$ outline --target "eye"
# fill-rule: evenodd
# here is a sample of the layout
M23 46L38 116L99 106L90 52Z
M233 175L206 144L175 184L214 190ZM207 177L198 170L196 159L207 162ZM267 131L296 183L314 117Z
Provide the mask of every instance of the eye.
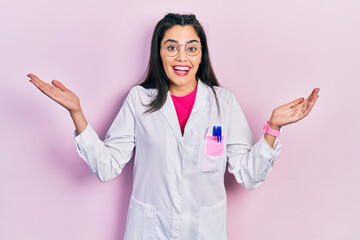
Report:
M193 46L189 47L188 50L189 52L193 52L197 51L197 48Z
M174 45L168 45L167 47L166 45L166 50L170 52L177 51L177 47Z

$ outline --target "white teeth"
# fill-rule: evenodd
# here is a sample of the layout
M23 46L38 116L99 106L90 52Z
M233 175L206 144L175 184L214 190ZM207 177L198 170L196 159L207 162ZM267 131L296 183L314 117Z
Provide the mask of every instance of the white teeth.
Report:
M179 67L177 66L173 68L176 70L187 71L191 68L187 67Z

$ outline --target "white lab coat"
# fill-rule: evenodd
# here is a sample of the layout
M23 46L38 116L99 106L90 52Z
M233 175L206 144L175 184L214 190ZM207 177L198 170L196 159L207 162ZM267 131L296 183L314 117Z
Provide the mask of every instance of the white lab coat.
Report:
M154 239L158 240L177 239L191 240L195 239L204 240L227 240L226 215L227 211L224 175L227 162L228 169L235 177L238 182L248 189L252 189L260 185L268 175L272 168L274 159L280 152L281 146L277 139L273 149L267 144L263 137L255 144L247 122L235 97L230 91L220 87L215 87L219 103L221 118L218 114L216 102L211 88L199 80L194 106L182 136L176 112L169 91L164 106L158 111L147 114L142 113L147 109L145 104L149 103L156 93L155 89L145 89L140 86L136 86L131 89L119 112L106 135L105 140L101 141L90 125L79 135L73 135L79 155L85 160L91 170L102 182L106 182L120 174L124 166L135 152L133 175L133 187L128 211L125 240L145 240ZM221 126L223 138L222 143L206 138L212 135L213 126Z

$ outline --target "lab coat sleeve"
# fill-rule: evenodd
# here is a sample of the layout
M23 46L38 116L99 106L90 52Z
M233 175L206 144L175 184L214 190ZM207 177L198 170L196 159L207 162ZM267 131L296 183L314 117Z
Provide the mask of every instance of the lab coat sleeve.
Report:
M266 178L269 174L273 166L275 157L281 152L281 145L278 139L276 138L273 149L268 145L263 136L255 143L250 129L246 119L234 95L232 93L229 99L229 106L230 106L228 134L227 148L228 171L234 175L237 182L244 186L247 189L253 189L259 186Z
M135 143L134 131L135 125L135 116L133 102L135 89L132 89L129 93L116 117L106 135L104 141L100 140L97 134L89 124L87 126L85 130L80 134L76 136L73 133L73 138L79 155L88 165L90 169L97 177L102 182L107 182L121 173L124 166L131 159Z

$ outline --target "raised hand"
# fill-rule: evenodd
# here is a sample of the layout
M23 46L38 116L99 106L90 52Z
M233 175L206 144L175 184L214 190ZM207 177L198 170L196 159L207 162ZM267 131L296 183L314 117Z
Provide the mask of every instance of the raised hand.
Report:
M81 111L80 101L78 97L71 91L64 86L63 84L58 81L54 80L52 82L53 86L40 80L38 77L32 74L28 74L27 76L31 78L30 81L32 83L41 91L46 95L52 99L71 112Z
M68 110L72 118L78 134L85 130L87 125L87 122L81 108L79 99L73 92L66 88L63 84L58 81L54 80L52 82L53 86L40 80L38 77L32 74L26 75L31 78L30 81L32 83L41 91L46 95L55 101Z
M272 111L272 115L269 122L270 127L275 130L277 130L282 126L292 123L294 123L302 119L308 115L312 109L318 97L319 88L315 88L307 99L301 98L295 100L287 104L281 106Z

